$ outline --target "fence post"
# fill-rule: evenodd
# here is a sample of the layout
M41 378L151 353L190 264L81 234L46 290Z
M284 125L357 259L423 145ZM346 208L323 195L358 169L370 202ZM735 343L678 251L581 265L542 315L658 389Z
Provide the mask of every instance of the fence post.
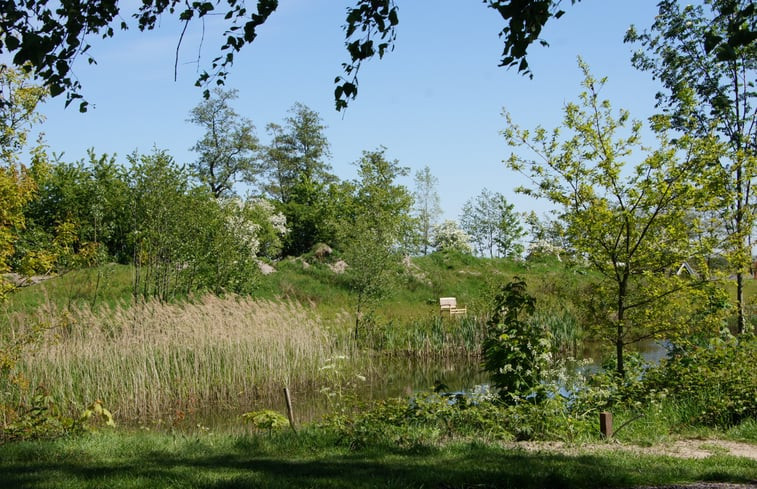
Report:
M287 414L290 424L290 426L295 433L297 432L296 430L293 413L292 405L291 401L290 394L288 387L284 387L285 401L286 399Z
M609 412L600 412L600 429L601 437L605 439L610 439L613 435L613 431L612 414Z

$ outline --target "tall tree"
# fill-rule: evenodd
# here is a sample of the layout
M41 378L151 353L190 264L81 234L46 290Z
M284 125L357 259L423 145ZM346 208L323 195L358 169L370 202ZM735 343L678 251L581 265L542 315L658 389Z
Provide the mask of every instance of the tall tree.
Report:
M414 201L413 212L417 222L417 231L419 242L419 247L424 255L428 253L429 246L432 246L433 236L433 231L442 212L439 195L436 189L439 180L432 174L428 165L421 170L418 170L414 176L414 180L415 186L413 194Z
M401 262L402 250L397 246L411 224L410 215L412 196L406 187L397 183L397 178L408 174L408 169L400 166L398 161L388 161L385 156L385 148L372 151L364 151L361 159L357 161L359 179L350 185L353 189L351 201L344 209L345 213L342 228L343 253L348 266L346 277L356 296L355 308L356 312L355 335L357 339L363 315L375 299L387 293L392 277L396 275Z
M522 253L522 246L518 241L524 234L513 205L508 203L505 197L497 192L492 192L484 188L479 195L468 200L463 206L461 218L461 224L463 228L472 238L480 255L488 253L490 258L498 254L506 256L516 255Z
M524 248L520 240L526 234L521 224L519 215L514 209L514 204L508 202L501 194L497 200L498 219L497 224L497 231L495 235L495 242L500 253L506 257L519 257L523 252Z
M287 204L292 198L292 189L299 182L306 179L316 183L328 183L335 180L328 159L330 155L330 146L324 132L326 128L320 115L302 103L297 102L289 110L283 126L275 123L269 123L266 127L272 142L264 148L264 165L269 181L263 186L269 195L283 204Z
M615 117L608 101L599 99L599 93L606 80L595 80L581 62L585 78L579 104L571 103L565 106L563 124L568 133L564 140L559 129L550 132L540 127L533 131L520 130L507 114L508 127L503 133L509 145L526 147L534 157L525 157L513 153L507 161L509 168L522 173L532 181L532 185L519 191L550 200L560 208L567 235L578 253L583 254L603 278L594 302L596 323L604 325L600 334L615 345L618 374L625 374L623 354L625 346L643 339L674 332L694 321L675 320L673 310L678 292L695 284L665 275L667 271L701 252L698 242L690 239L690 228L685 219L691 210L704 207L710 197L705 184L710 163L720 148L712 138L684 135L674 141L667 136L662 118L657 119L659 149L650 152L630 171L624 167L634 150L643 149L640 139L641 123L629 123L629 114L623 110Z
M212 96L192 109L188 121L204 128L206 133L191 149L198 153L198 159L190 166L201 181L208 186L210 191L216 198L232 194L234 183L242 179L253 182L259 170L257 163L258 140L254 133L255 129L253 123L248 119L240 117L230 104L239 96L237 90L225 90L218 88L213 91Z
M271 124L267 126L272 142L264 148L264 167L269 179L263 188L278 204L279 209L283 212L290 230L285 239L283 253L289 255L298 255L308 251L318 242L329 241L334 237L325 231L331 228L323 221L323 214L328 206L330 187L336 180L328 160L330 156L330 147L324 132L326 128L319 114L303 104L295 103L290 109L283 125Z
M659 3L659 12L650 32L638 33L632 26L626 36L626 41L640 43L644 49L635 53L631 60L636 68L650 72L665 88L657 94L658 105L668 115L674 128L684 134L706 135L715 129L729 150L713 159L712 163L718 165L725 188L721 204L722 218L726 223L727 239L726 245L737 281L738 330L742 332L746 327L744 308L744 278L751 264L751 235L754 225L754 206L752 192L752 180L757 170L757 111L755 85L757 78L757 45L754 41L757 14L754 0L710 0L704 5L688 5L683 8L674 0L664 0Z
M257 38L258 30L277 9L279 0L258 0L254 9L237 0L218 0L203 2L181 2L177 0L145 0L133 11L122 7L118 0L98 1L65 0L51 4L46 0L30 0L26 1L0 0L0 55L8 53L17 67L26 66L38 77L54 96L66 93L66 105L78 100L80 111L86 111L88 104L83 98L81 84L72 71L75 60L82 55L91 64L97 62L89 51L91 38L112 38L118 29L129 29L128 17L132 17L141 31L156 29L163 15L176 16L185 26L177 42L177 58L188 25L209 15L222 15L227 28L223 35L219 55L212 60L210 68L201 73L195 85L205 87L215 83L223 84L237 52ZM358 89L358 73L362 62L393 50L399 18L399 10L395 0L353 0L355 4L347 9L344 31L349 61L342 64L343 75L336 78L334 95L337 110L345 108L349 100L356 97ZM484 0L487 6L497 11L505 23L500 35L505 40L500 66L516 66L519 72L528 73L527 50L533 42L546 43L540 36L542 27L551 19L560 17L564 13L559 7L562 0ZM205 97L211 95L205 88Z

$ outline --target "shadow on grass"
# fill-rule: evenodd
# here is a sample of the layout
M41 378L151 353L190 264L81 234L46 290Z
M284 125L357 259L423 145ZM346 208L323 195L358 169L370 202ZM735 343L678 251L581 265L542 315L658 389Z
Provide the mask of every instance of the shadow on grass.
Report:
M592 455L571 456L548 453L529 453L484 446L468 445L416 453L379 450L336 453L317 453L276 456L240 446L210 449L206 446L187 454L145 450L138 454L99 457L74 451L47 460L40 445L14 451L11 458L0 459L0 487L6 488L183 487L222 489L264 487L311 488L429 487L434 488L583 488L629 487L641 484L657 484L693 480L724 480L748 482L751 474L757 474L757 462L721 457L720 462L684 461L663 457Z

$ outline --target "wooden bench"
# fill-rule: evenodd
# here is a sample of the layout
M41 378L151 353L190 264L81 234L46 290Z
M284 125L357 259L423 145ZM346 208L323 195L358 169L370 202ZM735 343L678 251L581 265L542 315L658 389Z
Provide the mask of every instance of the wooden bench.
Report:
M451 315L460 315L467 314L467 308L457 308L457 302L455 297L444 297L439 299L440 307L440 314L447 312Z

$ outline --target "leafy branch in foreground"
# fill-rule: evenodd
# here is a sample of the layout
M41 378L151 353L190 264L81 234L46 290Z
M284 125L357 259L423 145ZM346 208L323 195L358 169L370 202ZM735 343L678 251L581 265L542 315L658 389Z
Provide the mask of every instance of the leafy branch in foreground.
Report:
M92 38L112 38L118 30L130 29L127 19L131 17L140 31L150 31L160 26L163 17L173 17L182 24L182 31L177 40L177 58L189 24L214 16L222 16L224 29L218 54L198 77L196 85L204 88L205 97L209 98L211 85L223 85L238 53L256 40L260 29L278 9L279 0L258 0L254 8L248 8L243 0L222 0L182 2L178 0L143 0L135 11L129 12L118 0L100 1L63 0L52 5L46 0L33 0L22 2L0 0L0 56L7 53L16 67L23 67L40 79L53 97L66 94L66 106L78 100L81 112L87 111L88 103L83 97L81 83L73 71L76 60L83 56L90 65L98 63L90 51ZM336 77L334 95L337 110L343 110L358 93L358 73L363 62L393 50L399 21L399 10L396 0L354 0L354 5L347 8L343 27L349 60L342 64L343 75ZM515 0L505 1L486 0L487 6L497 11L506 23L499 35L505 40L500 66L517 66L518 71L528 74L527 49L533 42L547 43L539 38L543 26L551 19L560 17L564 12L558 9L559 0ZM430 3L428 9L436 8Z

